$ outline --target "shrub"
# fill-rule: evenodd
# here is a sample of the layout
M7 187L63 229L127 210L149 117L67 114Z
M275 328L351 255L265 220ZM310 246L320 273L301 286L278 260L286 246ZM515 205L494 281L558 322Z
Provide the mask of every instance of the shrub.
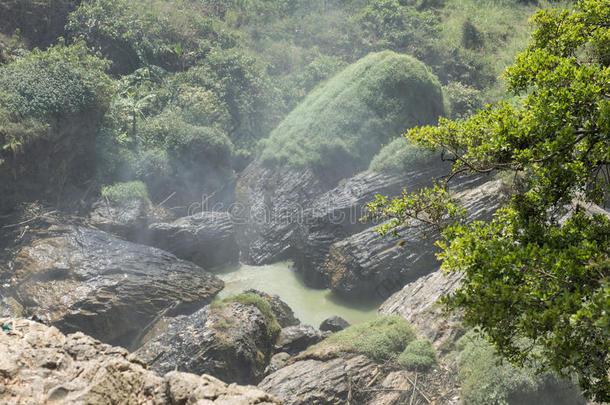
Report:
M363 354L372 359L378 361L384 361L392 359L402 352L405 348L415 337L415 333L407 321L398 316L382 316L374 320L364 323L351 326L348 328L332 335L311 349L313 350L325 347L336 347L338 351L353 352Z
M429 165L433 163L440 164L440 159L438 155L430 151L412 144L405 137L401 137L394 140L384 147L373 159L369 167L370 170L381 172L399 173L405 173L411 170L417 169L419 167Z
M149 201L148 194L146 185L140 181L133 181L124 183L120 182L112 185L103 186L101 192L102 197L107 198L110 202L121 203L139 200Z
M451 82L443 87L443 93L449 105L448 111L450 119L462 119L467 118L475 113L484 106L480 91L478 90L458 82Z
M437 363L436 351L428 340L416 340L411 342L399 356L397 360L400 365L412 371L425 371L427 370Z
M211 307L212 310L219 310L232 303L239 303L243 305L255 306L263 315L267 322L268 337L273 342L280 332L281 327L269 302L263 298L255 294L249 293L244 293L217 301L212 302Z
M501 363L492 346L470 331L456 343L459 352L458 363L458 378L460 382L463 402L468 405L571 405L586 404L586 402L574 387L568 382L558 379L550 373L537 374L533 367L518 368L505 362Z
M387 51L370 55L353 64L314 91L285 118L264 143L261 158L265 165L272 166L283 164L294 167L310 167L323 170L338 167L342 175L364 167L379 149L381 144L393 138L412 126L435 122L444 109L439 83L422 63L408 56Z

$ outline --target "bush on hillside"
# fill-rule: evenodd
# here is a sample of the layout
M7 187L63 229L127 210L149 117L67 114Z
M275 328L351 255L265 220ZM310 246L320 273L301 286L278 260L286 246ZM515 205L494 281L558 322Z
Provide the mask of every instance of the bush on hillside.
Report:
M537 374L533 367L518 368L500 360L493 347L471 332L465 335L457 342L459 371L458 378L460 382L463 403L471 405L583 405L587 403L571 383L558 379L550 373Z
M369 169L375 171L402 174L420 167L440 163L440 157L436 154L430 151L414 145L405 138L401 137L394 140L384 147L379 152L373 159L369 165Z
M376 361L384 361L392 359L399 355L416 336L414 331L407 321L398 316L382 316L370 321L355 325L334 334L329 337L322 342L314 346L308 350L313 351L327 347L332 348L337 351L351 352L363 354Z
M10 36L18 32L21 37L23 37L32 48L36 47L43 48L56 41L57 37L64 35L64 27L66 24L69 13L78 7L80 0L2 0L0 3L0 32Z
M236 39L224 29L219 26L220 22L199 13L196 5L189 1L176 0L171 2L152 0L135 1L131 0L84 0L78 9L71 13L67 27L72 36L85 41L93 50L102 52L104 56L113 61L113 72L121 74L130 73L142 66L157 65L171 71L185 70L215 48L228 48L235 45Z
M122 203L140 200L149 201L148 193L146 185L143 182L137 181L123 183L119 182L112 185L103 186L101 190L101 196L115 203Z
M286 117L264 142L261 158L265 165L274 166L285 164L292 167L310 167L321 170L336 171L340 177L356 170L364 168L384 143L411 127L435 122L443 112L443 101L439 83L422 63L408 56L388 51L370 55L353 64L314 91Z

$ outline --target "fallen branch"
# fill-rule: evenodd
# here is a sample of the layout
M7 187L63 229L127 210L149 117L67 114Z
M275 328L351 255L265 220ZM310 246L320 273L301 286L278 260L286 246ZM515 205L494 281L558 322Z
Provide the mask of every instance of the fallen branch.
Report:
M3 229L5 229L17 227L27 224L36 220L52 214L57 213L57 211L51 211L46 213L38 215L28 220L15 224L8 225L3 227Z

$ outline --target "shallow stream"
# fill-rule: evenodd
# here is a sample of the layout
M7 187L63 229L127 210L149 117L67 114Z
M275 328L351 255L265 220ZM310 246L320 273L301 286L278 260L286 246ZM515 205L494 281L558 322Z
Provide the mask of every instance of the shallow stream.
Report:
M291 307L302 323L309 324L317 327L326 318L337 315L345 319L352 325L375 318L379 303L360 303L346 302L334 296L330 290L313 289L306 286L298 273L294 271L290 262L281 262L276 264L261 266L253 266L242 264L226 269L216 275L225 282L225 289L218 295L218 299L226 298L240 293L251 288L271 294L276 294Z

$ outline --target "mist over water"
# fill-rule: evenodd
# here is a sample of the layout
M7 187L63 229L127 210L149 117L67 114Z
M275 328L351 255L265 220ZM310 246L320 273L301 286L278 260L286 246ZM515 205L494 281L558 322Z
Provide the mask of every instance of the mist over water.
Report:
M216 275L225 282L225 287L216 298L223 299L243 292L248 289L254 289L278 296L290 306L302 323L309 324L317 327L326 318L337 315L345 319L351 324L361 323L375 318L379 304L363 298L362 302L346 302L332 295L330 289L313 289L306 286L297 272L293 270L291 262L281 262L270 265L260 266L253 266L242 264L227 268Z

